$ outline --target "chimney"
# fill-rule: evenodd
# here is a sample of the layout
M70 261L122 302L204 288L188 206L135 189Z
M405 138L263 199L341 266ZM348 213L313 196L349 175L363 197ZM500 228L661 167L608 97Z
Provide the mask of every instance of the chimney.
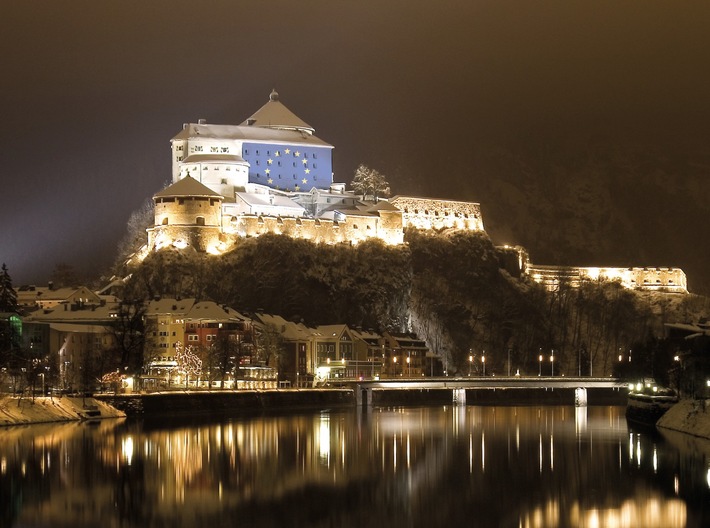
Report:
M248 120L247 118L247 125L250 126L254 125L254 124L256 121L257 120L253 118L249 118Z
M183 123L182 128L184 130L186 130L188 127L188 123Z
M202 118L198 119L198 124L200 125L204 125L206 124L206 120L207 119Z
M53 281L49 281L48 284L48 289L51 291L53 291L54 287Z

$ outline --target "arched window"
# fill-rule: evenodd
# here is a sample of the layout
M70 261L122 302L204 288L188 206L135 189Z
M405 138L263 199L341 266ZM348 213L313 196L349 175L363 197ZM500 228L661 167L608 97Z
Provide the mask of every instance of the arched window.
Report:
M200 226L204 226L205 224L205 218L200 216L198 217L196 217L196 225Z
M169 220L168 217L164 217L162 221L162 225L167 225L169 224Z

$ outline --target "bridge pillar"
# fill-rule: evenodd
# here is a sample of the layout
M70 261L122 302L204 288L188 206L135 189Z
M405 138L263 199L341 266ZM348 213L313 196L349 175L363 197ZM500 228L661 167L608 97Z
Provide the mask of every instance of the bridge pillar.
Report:
M356 406L360 407L365 406L372 407L372 388L366 388L356 384L355 389Z
M587 407L587 388L575 388L575 406L580 407Z
M453 402L455 405L459 405L466 406L466 390L463 388L457 388L453 390Z

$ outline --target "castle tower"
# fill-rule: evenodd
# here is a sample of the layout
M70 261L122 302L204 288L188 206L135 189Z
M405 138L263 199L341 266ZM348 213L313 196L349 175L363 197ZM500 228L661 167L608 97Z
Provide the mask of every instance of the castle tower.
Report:
M284 191L308 191L312 188L328 189L333 181L332 154L333 146L316 137L314 128L290 111L280 100L277 92L272 91L266 104L239 125L227 125L209 124L202 118L196 123L185 123L182 129L171 141L172 147L173 183L184 177L188 174L214 191L220 193L228 203L234 200L234 191L243 191L246 184L256 184Z
M153 198L155 203L155 225L148 230L148 245L152 250L171 246L179 248L191 247L198 251L219 252L221 242L222 206L222 196L189 176L182 179L156 194Z

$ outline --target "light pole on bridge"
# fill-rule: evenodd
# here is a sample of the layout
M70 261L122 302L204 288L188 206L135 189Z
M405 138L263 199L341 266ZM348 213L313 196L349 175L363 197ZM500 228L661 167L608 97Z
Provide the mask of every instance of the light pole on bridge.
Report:
M482 373L485 378L486 372L486 367L485 363L486 359L485 355L485 351L483 351L481 359L482 363Z
M551 352L550 360L551 362L551 376L554 377L554 349L552 349Z

